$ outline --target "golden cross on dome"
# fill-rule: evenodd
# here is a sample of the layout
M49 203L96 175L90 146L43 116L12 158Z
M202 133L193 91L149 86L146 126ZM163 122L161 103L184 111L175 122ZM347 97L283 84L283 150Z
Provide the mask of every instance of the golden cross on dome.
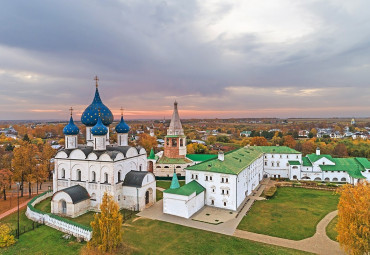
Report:
M72 117L73 110L72 106L69 110L70 110L70 114Z
M94 80L96 81L96 88L98 88L98 83L99 79L98 76L95 76Z
M121 111L121 116L123 116L123 114L124 108L123 110L122 105L120 109Z

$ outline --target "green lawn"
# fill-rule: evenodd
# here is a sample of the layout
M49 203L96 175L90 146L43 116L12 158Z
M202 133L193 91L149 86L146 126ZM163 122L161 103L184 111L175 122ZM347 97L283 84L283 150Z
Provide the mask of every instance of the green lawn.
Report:
M300 251L269 245L210 232L159 221L133 217L125 222L123 229L123 240L128 247L132 254L309 254ZM42 226L34 230L21 235L19 241L14 245L8 248L0 249L0 254L8 255L13 254L46 254L50 255L57 254L78 254L84 244L78 243L74 240L63 240L63 233L46 226ZM91 221L94 213L88 213L75 219L76 222L86 225Z
M336 230L336 226L338 222L338 216L336 216L328 225L326 229L327 236L331 239L335 241L337 241L336 238L338 234Z
M18 219L17 212L16 212L12 214L2 219L1 218L1 223L5 223L9 224L12 229L16 229L17 227L17 223ZM30 220L25 216L26 208L24 208L20 210L20 228L23 229L24 227L27 228L33 227L32 226L33 221Z
M123 241L131 248L133 254L210 254L309 254L303 252L285 248L269 245L210 232L191 228L164 222L141 218L124 227Z
M51 213L51 198L52 197L48 198L35 205L34 207L39 210L47 213Z
M21 255L25 254L50 255L56 255L63 254L68 255L79 254L79 251L84 244L76 242L74 238L71 240L66 240L61 237L65 234L47 226L40 226L40 227L32 231L26 233L20 236L20 238L15 245L7 248L0 248L0 254L5 255L13 255L17 254Z
M330 191L314 190L309 189L284 187L278 189L275 195L272 199L261 201L256 201L247 215L242 220L237 229L294 240L301 240L313 236L316 230L316 226L321 219L328 213L337 209L338 200L339 196Z
M171 181L166 181L160 180L162 181L157 181L156 184L156 186L164 189L168 189L170 187L171 183ZM185 183L185 181L181 180L183 181L179 181L180 186L183 186Z
M162 199L163 199L163 192L158 190L156 190L156 201L158 201Z

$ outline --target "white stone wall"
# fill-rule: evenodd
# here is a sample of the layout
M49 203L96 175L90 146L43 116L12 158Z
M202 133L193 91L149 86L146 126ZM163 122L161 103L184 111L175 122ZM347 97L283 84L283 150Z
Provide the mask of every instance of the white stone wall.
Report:
M189 218L198 211L204 206L205 196L204 191L197 195L195 192L189 196L177 195L178 194L163 193L163 211L164 213L173 215L185 218Z
M155 163L153 166L153 174L154 172L155 176L164 177L172 177L174 172L174 168L176 169L176 173L182 175L180 176L185 176L186 174L184 169L189 166L196 164L193 162L190 163L184 164L161 164Z
M118 196L123 197L125 192L122 188L122 183L127 173L132 170L139 171L147 171L147 156L145 150L142 148L138 154L137 149L132 147L127 151L126 156L119 152L113 160L108 154L104 153L99 157L93 152L87 156L79 149L72 151L69 156L64 151L57 153L55 160L55 168L53 176L53 188L54 192L76 185L84 186L92 199L90 203L90 209L95 211L99 210L100 203L105 192L118 199ZM81 171L81 181L78 180L78 171ZM106 183L106 174L108 178ZM64 179L62 175L64 171ZM154 188L155 186L155 179L154 182Z
M280 174L280 178L289 178L289 165L288 160L302 162L302 155L300 154L273 154L267 153L265 154L264 155L264 161L263 166L265 174L267 174L269 178L270 177L274 177L278 178Z

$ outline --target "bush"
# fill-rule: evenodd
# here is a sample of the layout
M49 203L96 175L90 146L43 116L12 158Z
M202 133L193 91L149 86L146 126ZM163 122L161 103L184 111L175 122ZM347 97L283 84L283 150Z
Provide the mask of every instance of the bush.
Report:
M8 247L12 245L16 242L13 235L10 235L11 229L8 224L0 224L0 247Z
M266 192L265 190L265 194L266 198L272 198L275 194L277 190L277 187L273 186L274 187L270 187Z

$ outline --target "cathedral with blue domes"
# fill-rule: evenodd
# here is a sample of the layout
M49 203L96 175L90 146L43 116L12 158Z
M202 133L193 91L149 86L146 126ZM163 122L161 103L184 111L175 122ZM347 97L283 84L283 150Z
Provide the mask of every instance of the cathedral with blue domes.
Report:
M53 175L53 195L51 203L51 213L72 217L76 217L90 211L99 211L100 203L105 192L113 196L121 208L140 211L156 202L156 184L154 175L147 171L147 153L142 147L133 147L128 145L128 133L130 128L124 120L122 109L120 122L114 129L117 136L117 144L111 144L109 139L110 127L114 119L112 112L101 100L98 87L98 78L95 76L96 86L95 95L91 104L86 108L81 117L81 121L86 127L86 145L78 144L78 137L80 130L74 122L72 108L69 123L64 127L63 132L65 136L65 148L59 151L55 157L55 169Z

